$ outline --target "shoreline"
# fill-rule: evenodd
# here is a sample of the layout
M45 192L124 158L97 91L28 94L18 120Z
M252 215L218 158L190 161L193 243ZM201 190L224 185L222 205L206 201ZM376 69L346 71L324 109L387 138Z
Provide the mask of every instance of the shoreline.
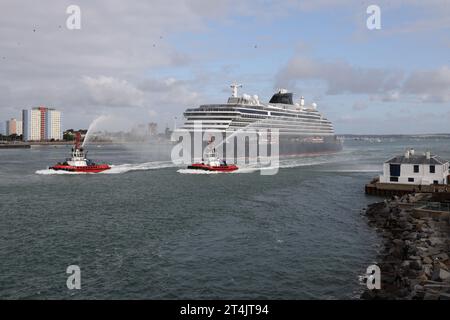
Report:
M10 149L17 148L29 148L32 146L69 146L75 143L72 141L45 141L39 142L35 141L25 142L17 141L19 142L10 142L0 143L0 148L6 148L4 149L12 148ZM86 145L119 145L132 144L137 143L135 144L140 144L155 143L162 144L166 141L158 141L129 141L128 142L122 141L91 141Z
M381 290L365 290L360 298L368 300L378 299L395 300L399 299L406 300L450 300L450 243L449 239L450 231L450 212L447 205L445 210L439 207L439 211L424 204L441 203L435 201L443 201L439 194L425 193L416 193L393 198L382 202L373 203L363 210L370 226L375 228L381 235L383 239L383 248L377 258L377 263L381 271Z

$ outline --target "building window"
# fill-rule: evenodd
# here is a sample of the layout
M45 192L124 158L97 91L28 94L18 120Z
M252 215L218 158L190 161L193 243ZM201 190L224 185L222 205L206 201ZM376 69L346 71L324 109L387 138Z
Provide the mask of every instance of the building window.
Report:
M435 173L435 166L434 165L430 165L430 173Z
M419 165L414 165L414 173L419 173Z
M414 178L408 178L408 182L414 182Z
M398 177L395 177L391 176L390 179L391 182L398 182Z
M440 183L439 182L438 180L434 180L433 183L434 184L436 185Z

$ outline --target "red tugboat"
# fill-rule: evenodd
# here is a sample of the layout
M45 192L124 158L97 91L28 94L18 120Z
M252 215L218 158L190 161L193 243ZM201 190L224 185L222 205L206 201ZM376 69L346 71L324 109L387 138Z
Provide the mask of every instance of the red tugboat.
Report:
M220 160L217 156L214 148L213 150L208 152L205 154L206 158L206 161L202 161L202 163L195 163L189 166L188 165L188 169L193 169L206 171L227 172L231 172L239 169L238 168L235 164L229 165L223 160Z
M72 157L65 160L65 162L56 164L56 165L49 168L57 171L59 170L73 172L96 173L111 169L111 167L107 164L97 164L86 158L85 157L84 149L80 146L80 142L81 138L80 133L76 134L75 144L72 150Z

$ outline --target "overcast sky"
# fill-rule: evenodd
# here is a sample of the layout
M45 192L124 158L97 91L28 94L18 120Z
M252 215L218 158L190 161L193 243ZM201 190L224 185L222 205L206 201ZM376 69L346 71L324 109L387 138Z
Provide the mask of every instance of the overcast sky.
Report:
M242 92L259 95L261 100L267 101L276 88L284 87L295 92L297 98L304 94L307 103L316 102L320 111L334 123L337 133L450 133L450 0L366 1L320 0L292 1L178 0L151 1L87 0L82 1L46 0L35 1L1 0L0 5L0 118L2 122L12 117L20 118L20 109L43 105L63 110L63 128L87 128L95 118L105 119L101 129L126 129L137 123L158 122L160 126L173 125L174 117L181 123L183 109L203 103L222 103L229 97L229 84L235 80L244 85ZM66 26L66 8L73 3L81 8L81 30L69 30ZM381 30L368 30L366 9L371 3L381 7Z

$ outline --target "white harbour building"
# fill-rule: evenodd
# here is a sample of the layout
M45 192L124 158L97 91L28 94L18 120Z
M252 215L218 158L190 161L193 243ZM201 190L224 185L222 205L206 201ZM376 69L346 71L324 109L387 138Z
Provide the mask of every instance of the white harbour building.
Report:
M414 150L411 149L406 151L404 155L394 157L384 162L383 169L383 175L381 175L379 181L382 183L405 184L421 185L446 184L449 182L449 162L439 157L428 152L424 154L415 154Z

